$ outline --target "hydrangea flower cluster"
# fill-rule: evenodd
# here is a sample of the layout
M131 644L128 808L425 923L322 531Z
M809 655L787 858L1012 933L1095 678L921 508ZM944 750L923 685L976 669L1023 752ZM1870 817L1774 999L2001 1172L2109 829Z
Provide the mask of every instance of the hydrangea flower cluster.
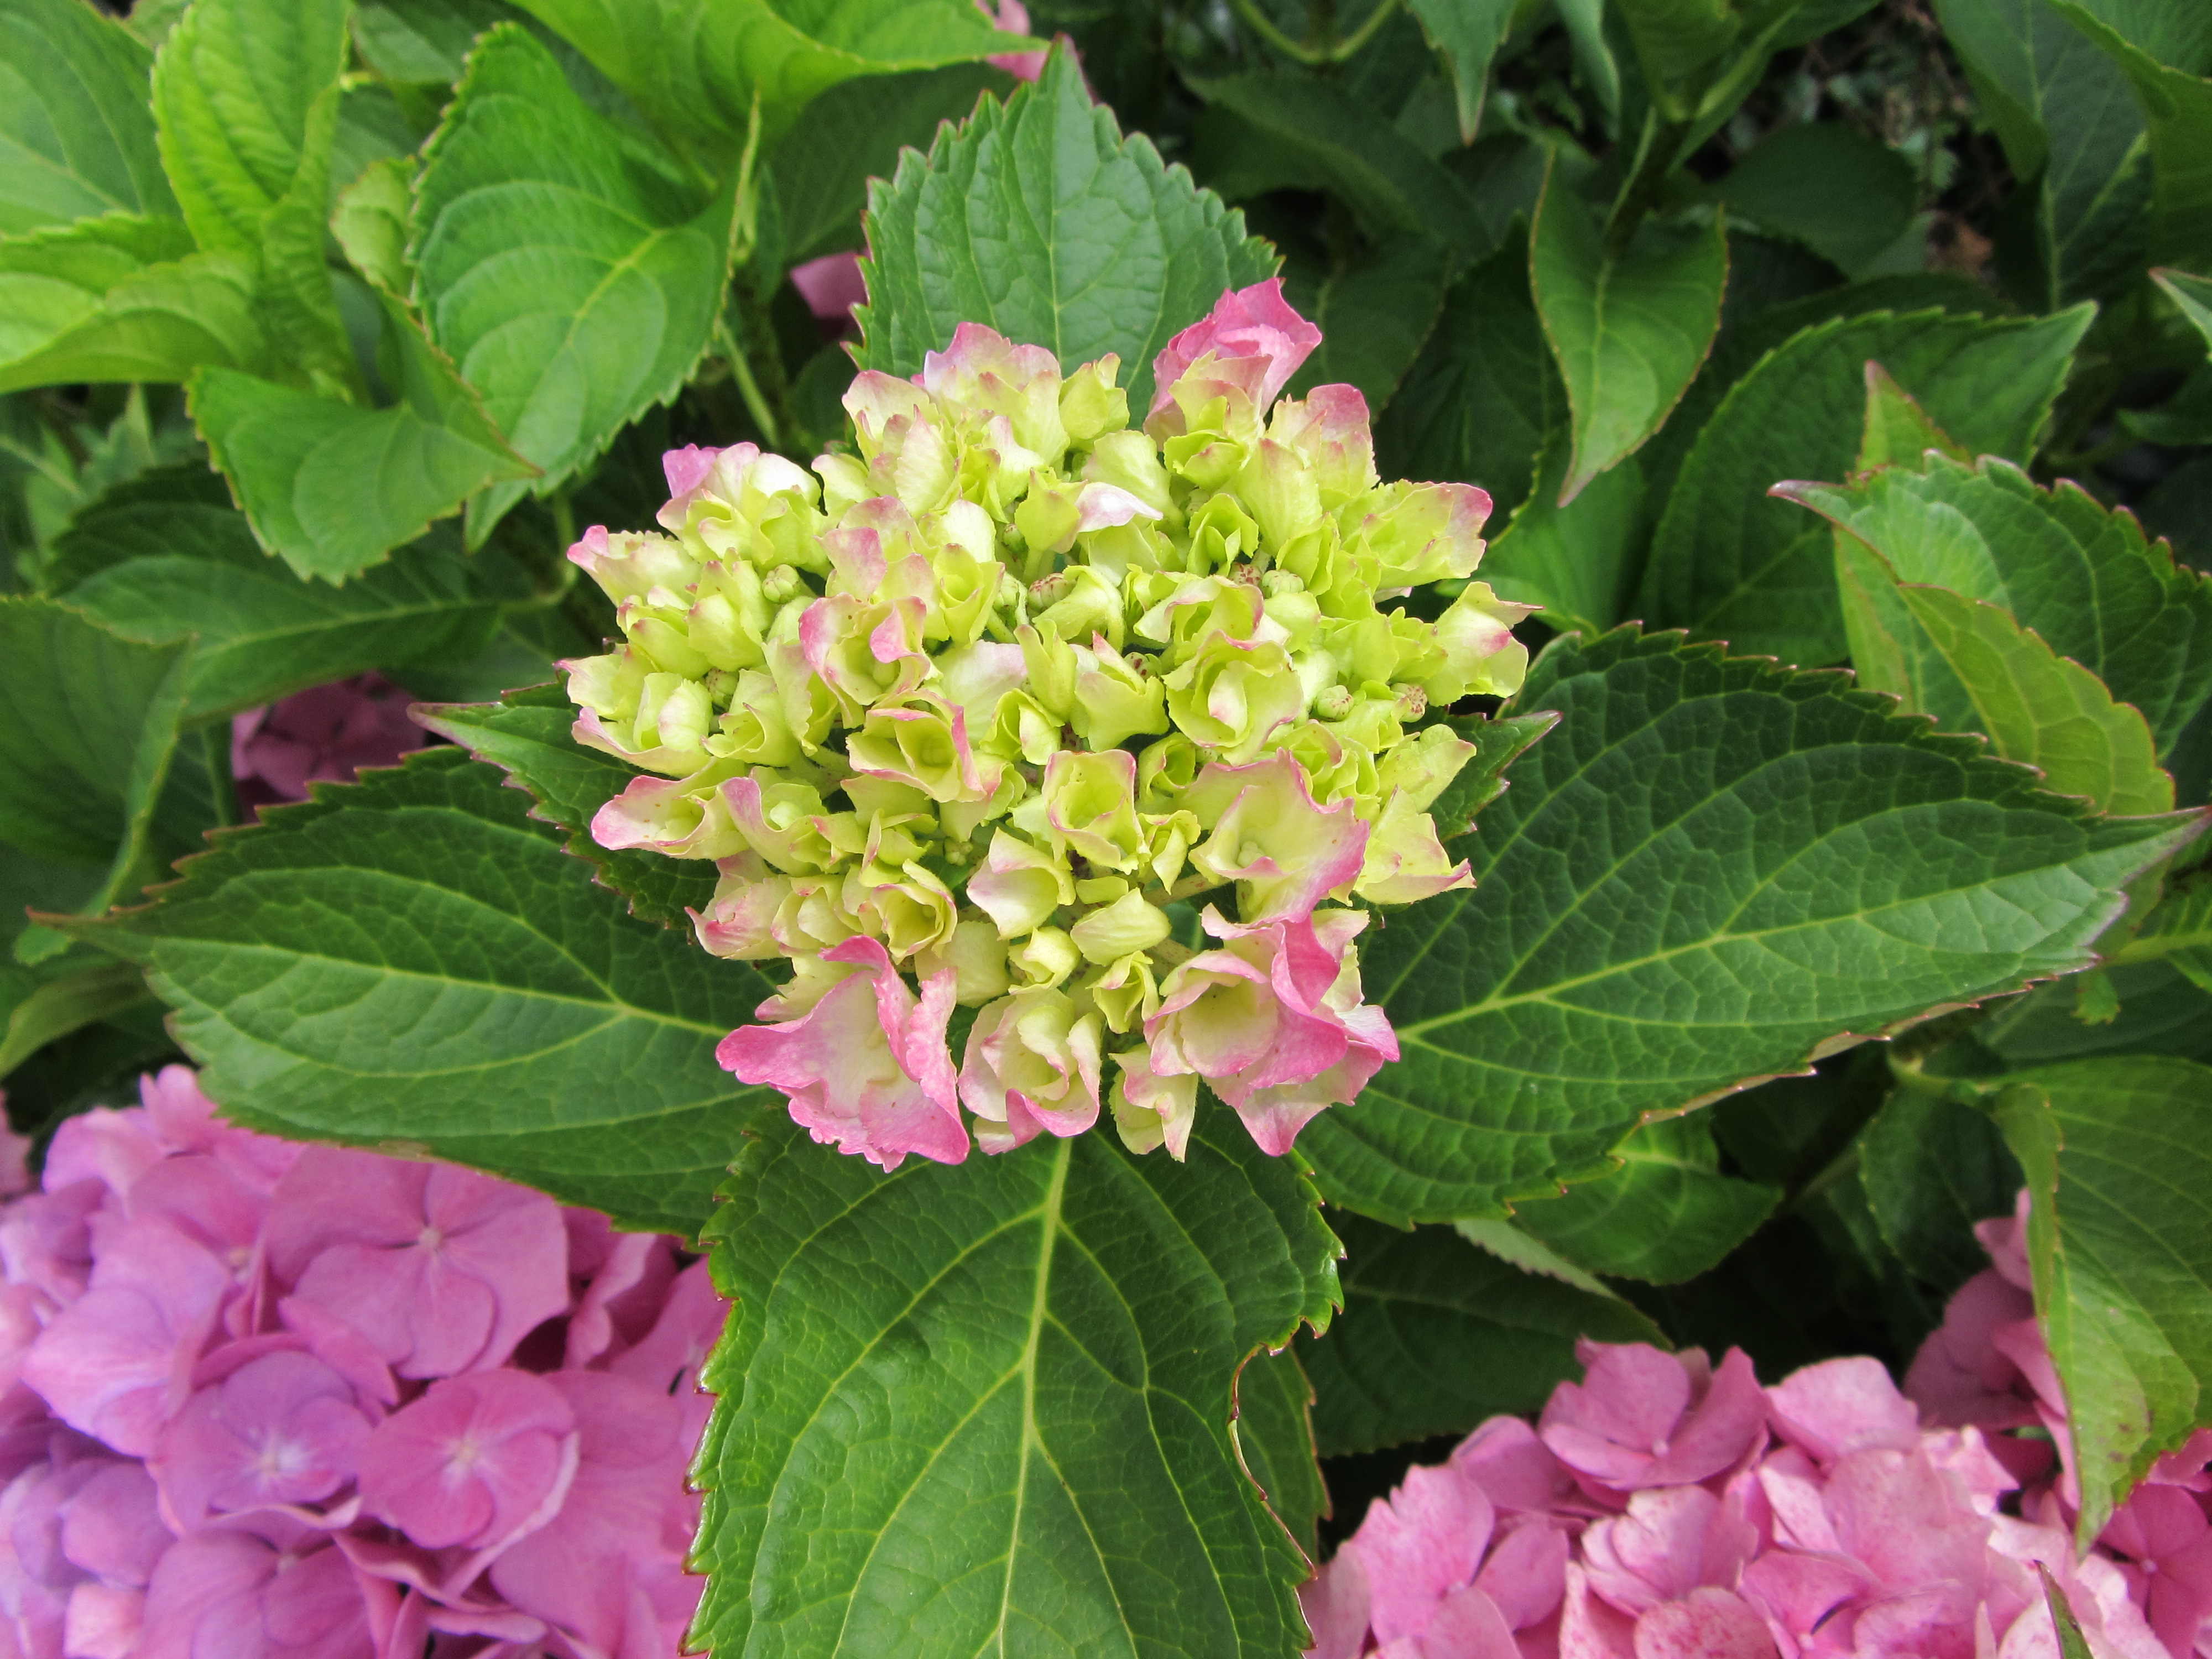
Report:
M409 718L407 693L373 672L307 689L268 706L243 711L232 719L231 769L240 805L247 808L308 799L311 781L349 781L359 768L392 766L426 741L426 732Z
M143 1081L140 1109L87 1112L57 1131L39 1189L0 1209L0 1654L43 1659L417 1659L434 1645L438 1659L674 1659L702 1585L684 1569L699 1510L684 1477L709 1407L696 1377L726 1313L700 1261L685 1264L670 1237L612 1232L604 1217L459 1168L266 1138L218 1121L188 1068L175 1066ZM9 1137L15 1188L23 1187L22 1143Z
M2099 1659L2188 1659L2212 1653L2211 1431L2162 1460L2084 1556L2071 1543L2076 1510L2062 1395L2033 1314L2024 1250L2025 1194L2021 1215L1982 1225L1996 1265L1959 1291L1899 1389L1874 1358L1831 1359L1762 1389L1745 1354L1732 1349L1716 1369L1700 1350L1670 1355L1644 1345L1581 1345L1585 1381L1559 1385L1535 1425L1504 1416L1485 1422L1439 1467L1413 1468L1302 1594L1318 1659L2060 1659L2039 1568L2056 1581Z
M1133 429L1111 356L1063 376L1052 353L966 324L912 382L865 371L845 394L856 441L805 469L750 445L672 452L659 532L589 532L569 554L617 604L625 642L608 655L565 664L579 738L643 771L592 823L600 844L719 862L716 896L695 919L700 944L726 958L789 960L793 976L720 1052L740 1079L779 1088L814 1137L893 1168L908 1153L958 1163L975 1136L988 1152L1091 1128L1107 1099L1130 1146L1182 1155L1203 1077L1273 1154L1327 1105L1349 1103L1397 1047L1386 1018L1362 1000L1354 942L1370 918L1353 902L1403 903L1472 883L1445 854L1428 810L1474 752L1449 726L1424 718L1468 695L1516 690L1527 662L1510 629L1526 612L1474 582L1490 499L1472 486L1380 482L1364 398L1345 385L1279 397L1321 336L1267 283L1232 294L1162 351L1145 427ZM1385 605L1424 584L1466 583L1435 622ZM946 1038L955 1006L977 1010L956 1067Z

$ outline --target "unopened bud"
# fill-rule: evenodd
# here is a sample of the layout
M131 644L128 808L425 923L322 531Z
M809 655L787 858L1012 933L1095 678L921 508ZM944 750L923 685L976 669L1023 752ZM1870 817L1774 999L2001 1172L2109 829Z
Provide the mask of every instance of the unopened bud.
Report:
M1351 690L1340 683L1325 687L1316 696L1313 705L1315 717L1325 720L1340 720L1350 713L1354 699Z
M796 569L789 564L781 564L771 568L761 580L762 597L770 604L780 605L797 597L805 590L804 583Z
M1425 690L1419 685L1411 685L1401 688L1397 697L1400 718L1404 720L1419 720L1425 714L1428 706L1428 698Z
M1068 571L1063 569L1051 572L1030 586L1030 602L1032 613L1046 609L1066 597L1073 588L1073 578Z
M1259 580L1261 591L1267 598L1273 599L1305 592L1305 584L1302 579L1291 571L1277 568L1264 572Z

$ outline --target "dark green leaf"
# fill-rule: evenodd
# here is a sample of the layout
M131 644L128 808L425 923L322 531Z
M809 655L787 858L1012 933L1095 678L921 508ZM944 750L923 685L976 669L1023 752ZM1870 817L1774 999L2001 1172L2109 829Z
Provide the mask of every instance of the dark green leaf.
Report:
M554 684L508 692L498 703L432 705L419 712L422 724L504 770L537 803L534 815L568 832L568 850L599 866L603 883L630 898L632 915L689 932L687 908L704 910L713 896L717 876L711 863L670 859L653 853L604 849L588 834L596 811L640 775L615 757L576 743L571 735L576 712L562 686Z
M1565 431L1567 401L1530 297L1525 234L1521 232L1471 267L1449 289L1434 329L1376 430L1378 455L1385 476L1478 483L1492 495L1496 524L1528 497L1548 434Z
M1572 413L1573 450L1559 500L1564 506L1595 477L1642 446L1672 410L1704 362L1717 329L1728 267L1724 236L1717 219L1705 230L1678 236L1653 231L1618 255L1605 247L1586 204L1559 181L1555 168L1531 233L1530 280L1535 304L1565 386Z
M785 267L863 246L860 219L870 179L891 175L903 149L927 149L942 124L971 115L986 90L1004 97L1016 85L1013 77L990 64L964 64L899 75L867 76L832 88L813 101L769 155L767 167L783 217Z
M2047 492L2006 461L1985 459L1976 467L1929 454L1920 470L1887 467L1845 486L1791 483L1787 495L1828 519L1881 557L1900 583L1934 585L2005 610L2052 652L2081 665L2145 716L2162 752L2212 692L2212 580L2176 564L2166 544L2148 542L2131 514L2109 511L2070 483ZM1966 692L1986 719L2003 685L1978 684ZM1977 678L1997 672L1995 659L1952 658ZM2034 655L2025 642L2008 648L2008 660ZM2063 670L2041 671L2054 685ZM1869 649L1868 666L1881 659Z
M2138 274L2148 243L2150 180L2145 123L2124 73L2046 0L1936 0L1948 39L1963 58L2033 215L2014 285L2041 308L2113 293Z
M2068 372L2071 351L2093 318L2087 307L2033 321L1876 313L1824 322L1793 337L1735 382L1697 438L1680 471L1654 536L1649 584L1658 620L1788 661L1815 665L1841 659L1847 647L1827 532L1765 492L1781 479L1843 477L1860 450L1865 406L1865 363L1878 361L1943 429L1972 451L2026 459Z
M7 0L0 7L0 236L111 212L173 214L177 205L161 171L148 100L152 55L125 27L83 0Z
M498 601L462 558L428 544L401 548L390 561L340 587L299 580L261 551L243 515L230 506L219 479L194 466L155 471L111 492L81 516L54 549L55 585L68 602L126 638L157 643L197 636L188 670L186 719L206 719L267 702L307 686L427 656L466 657L480 648L497 618Z
M1362 955L1365 993L1389 1010L1404 1057L1378 1075L1355 1107L1322 1114L1299 1139L1327 1195L1388 1219L1474 1217L1608 1170L1609 1155L1647 1114L1685 1108L1913 1019L1938 1005L1976 1000L2094 962L2094 942L2120 909L2124 883L2199 833L2197 817L2098 820L2077 802L2036 792L2032 773L1984 756L1979 739L1941 736L1833 674L1800 674L1625 629L1596 641L1556 641L1533 667L1515 711L1562 710L1562 724L1514 764L1511 786L1454 849L1471 860L1479 886L1396 914Z
M2100 1054L2157 1054L2212 1062L2212 996L2193 984L2169 963L2154 960L2107 968L2102 971L2120 1000L2120 1014L2108 1024L2088 1025L2076 1018L2077 987L2070 980L2041 987L1999 1007L1972 1035L2002 1066L2029 1066Z
M1364 252L1324 279L1315 294L1291 293L1292 302L1322 330L1322 340L1286 388L1292 396L1303 396L1316 385L1346 382L1359 388L1375 416L1387 410L1437 322L1450 275L1450 255L1442 245L1423 239L1404 237Z
M125 641L77 611L47 599L0 596L0 703L11 712L0 741L0 839L40 859L106 867L107 874L92 904L95 909L121 896L144 855L152 813L175 746L188 670L188 644L151 646Z
M202 369L191 384L191 408L216 464L228 477L259 542L302 576L340 581L383 560L494 481L526 478L532 469L507 446L453 364L425 340L404 306L386 298L386 318L398 339L398 403L377 410L291 390L228 369Z
M2010 1213L2022 1180L2020 1167L1987 1112L1928 1093L1900 1091L1891 1095L1860 1141L1860 1173L1869 1202L1885 1238L1915 1275L1945 1297L1988 1264L1988 1255L1972 1232L1975 1222Z
M2206 993L2212 993L2212 872L2200 869L2166 893L2135 934L2111 959L2121 963L2164 959Z
M1520 1270L1439 1226L1402 1232L1359 1218L1332 1212L1330 1220L1345 1240L1344 1310L1326 1335L1301 1338L1293 1349L1314 1383L1316 1439L1324 1456L1372 1449L1447 1432L1463 1433L1492 1414L1532 1413L1540 1407L1556 1383L1578 1375L1574 1343L1585 1334L1598 1340L1664 1342L1650 1322L1620 1299Z
M2204 1278L2212 1254L2212 1158L2197 1126L2212 1091L2212 1068L2174 1058L2130 1056L2018 1073L1997 1100L1996 1119L2023 1167L2034 1202L2027 1235L2040 1321L2066 1393L2081 1502L2077 1536L2094 1540L2118 1501L2160 1453L2177 1448L2202 1419L2205 1387L2212 1382L2212 1287Z
M1710 192L1727 207L1733 224L1739 216L1799 239L1852 278L1860 276L1913 231L1919 189L1913 167L1899 153L1840 121L1789 125L1748 152ZM1922 250L1914 245L1910 263L1917 267Z
M2119 66L2133 86L2147 122L2152 167L2151 256L2155 259L2199 269L2212 267L2212 82L2164 64L2116 32L2087 7L2065 0L2050 2Z
M1331 191L1371 235L1425 237L1470 250L1481 240L1475 207L1450 173L1376 112L1321 77L1287 70L1268 70L1202 82L1198 88L1212 108L1200 118L1195 140L1197 168L1232 199L1286 185Z
M1517 7L1517 0L1410 0L1424 29L1450 69L1462 143L1473 144L1480 125L1492 59L1504 38Z
M1477 814L1510 786L1505 771L1516 758L1557 723L1558 715L1549 711L1450 720L1448 723L1461 738L1474 746L1475 753L1431 806L1431 815L1441 838L1450 840L1467 833Z
M1480 574L1502 599L1542 606L1545 622L1559 629L1580 629L1594 635L1623 621L1635 590L1648 523L1644 481L1638 459L1632 456L1595 479L1565 507L1557 504L1570 456L1567 434L1556 430L1543 454L1538 483L1486 552Z
M1620 8L1653 92L1663 100L1681 83L1697 82L1735 43L1741 25L1729 0L1620 0Z
M7 1008L4 1033L0 1033L0 1079L3 1079L39 1048L149 998L142 972L131 963L108 962L84 967L46 981Z
M252 368L263 363L268 349L255 300L255 265L244 256L228 253L198 254L186 227L173 220L112 216L0 240L0 390L82 382L182 381L201 365Z
M1200 1118L1186 1163L1129 1157L1109 1135L1087 1134L946 1168L912 1159L893 1175L825 1151L787 1121L768 1120L743 1157L711 1227L717 1280L736 1305L704 1384L720 1396L696 1472L708 1497L693 1561L709 1574L697 1638L725 1654L810 1656L835 1650L931 1658L1038 1647L1139 1656L1296 1655L1300 1626L1292 1592L1307 1567L1239 1465L1230 1427L1237 1369L1256 1347L1284 1344L1301 1321L1327 1323L1338 1249L1292 1162L1261 1156L1224 1111Z
M525 0L524 8L572 44L644 110L664 133L716 168L733 163L744 143L757 97L765 130L773 137L787 129L811 100L848 79L976 60L1036 45L1024 37L1004 35L968 0Z
M275 810L259 827L226 836L155 904L93 929L96 943L146 964L209 1092L237 1121L292 1137L418 1148L610 1212L627 1225L696 1235L759 1095L738 1087L714 1060L714 1045L769 989L749 968L710 959L690 940L634 919L562 849L560 831L533 822L496 771L441 746L355 787L321 787L315 803Z
M1248 1360L1237 1376L1235 1432L1239 1457L1268 1504L1310 1560L1319 1559L1318 1521L1331 1513L1330 1499L1317 1462L1310 1413L1316 1395L1294 1352L1287 1348L1271 1354L1263 1349Z
M1516 1212L1515 1224L1569 1260L1594 1273L1664 1284L1679 1283L1708 1269L1746 1241L1770 1215L1783 1194L1779 1187L1723 1176L1709 1121L1699 1115L1659 1121L1640 1128L1615 1149L1624 1165L1613 1173L1571 1188L1557 1198L1526 1202Z
M734 186L703 192L670 155L582 104L550 52L518 25L501 25L486 36L429 149L416 191L411 258L418 271L416 294L432 337L482 395L491 420L543 474L532 485L503 483L471 509L470 538L476 543L527 488L549 491L606 447L621 428L678 390L704 351L723 296L731 256Z
M2151 273L2159 286L2172 299L2181 313L2204 338L2212 346L2212 279L2193 276L2180 271L2160 270Z
M872 185L863 366L900 375L919 372L925 352L945 347L959 321L985 322L1012 340L1051 347L1066 368L1115 351L1133 412L1150 405L1152 359L1172 335L1209 312L1223 291L1266 279L1276 264L1267 245L1245 235L1243 217L1194 185L1182 167L1169 167L1143 136L1123 138L1110 111L1091 103L1074 58L1055 52L1039 84L1018 90L1005 106L987 100L972 119L939 136L927 156L905 155L891 183Z

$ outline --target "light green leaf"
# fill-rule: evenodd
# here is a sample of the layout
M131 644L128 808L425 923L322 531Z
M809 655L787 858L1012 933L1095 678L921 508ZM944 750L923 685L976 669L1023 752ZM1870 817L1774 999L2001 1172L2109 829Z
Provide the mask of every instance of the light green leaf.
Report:
M715 1043L770 989L750 968L709 959L690 940L634 919L561 848L562 832L535 822L496 772L443 746L356 786L321 786L315 803L274 810L258 828L225 836L153 906L87 930L98 944L147 966L181 1042L202 1066L201 1085L235 1121L295 1138L404 1147L477 1167L613 1214L622 1224L696 1236L709 1217L713 1188L738 1149L758 1094L739 1089L713 1060Z
M622 426L678 392L704 351L723 296L731 258L734 186L704 191L657 147L583 106L550 52L518 25L500 25L485 36L435 137L416 186L410 257L418 270L416 295L432 337L483 397L489 416L542 475L529 488L550 491L605 448ZM477 543L526 488L510 481L471 507L470 539Z
M422 337L413 319L396 301L385 300L386 320L398 339L399 402L389 409L373 410L293 391L231 370L203 369L190 385L191 408L215 463L229 479L260 544L301 575L338 582L384 559L491 483L529 477L531 466L510 450L449 362Z
M2200 867L2168 890L2134 935L2109 958L2118 964L2164 959L2207 994L2212 994L2212 872ZM2212 1018L2212 1006L2205 1013Z
M1540 605L1547 623L1559 629L1578 629L1595 636L1623 620L1632 600L1647 526L1645 484L1638 459L1632 456L1595 479L1565 507L1557 503L1569 459L1569 437L1564 428L1554 431L1543 453L1538 483L1486 550L1479 574L1502 599Z
M190 635L198 641L188 667L186 720L209 719L263 704L306 687L423 658L465 659L481 648L498 619L498 599L459 554L425 544L402 548L388 561L340 587L301 580L261 550L244 516L231 506L220 479L196 466L155 471L107 494L80 516L54 549L53 583L67 601L126 639L163 643Z
M1559 471L1565 477L1567 398L1529 295L1526 230L1516 227L1498 248L1474 264L1452 285L1426 343L1376 428L1379 463L1385 476L1479 482L1493 497L1493 522L1500 523L1529 496L1549 434L1559 433Z
M2169 5L2166 0L2081 0L2081 9L2099 19L2160 64L2193 75L2212 70L2212 13L2197 7Z
M2157 270L2150 273L2156 283L2174 301L2182 314L2212 346L2212 280L2169 270Z
M2003 609L2055 653L2077 662L2147 718L2161 754L2212 693L2212 580L2176 564L2166 544L2148 542L2132 515L2109 511L2070 483L2044 491L2014 465L1989 457L1974 467L1930 454L1919 470L1891 466L1846 485L1790 483L1783 493L1825 517L1880 556L1901 583L1929 585ZM2001 684L1951 694L1978 698L2008 699ZM2043 695L2079 702L2090 693L2077 685L2063 691L2054 687Z
M1976 1221L2010 1214L2021 1182L2021 1169L1987 1111L1922 1092L1900 1091L1891 1095L1860 1138L1859 1173L1869 1205L1885 1240L1917 1277L1945 1297L1988 1265L1988 1255L1972 1231Z
M155 808L174 750L188 672L189 642L152 646L125 641L73 609L42 598L0 596L0 703L11 712L0 737L0 839L40 859L106 867L106 876L89 908L95 911L124 895L131 877L141 872Z
M766 166L783 219L784 267L864 246L860 219L871 178L890 176L904 148L928 149L942 124L970 116L987 90L1003 98L1016 87L1014 77L992 65L974 64L889 76L872 76L835 87L811 102L769 155Z
M201 365L251 368L263 363L268 350L255 301L255 266L241 255L195 253L190 233L175 220L137 218L118 214L83 221L68 227L0 239L0 390L82 382L181 382Z
M757 96L768 136L780 136L813 98L854 77L933 68L1034 47L1041 42L1000 33L970 0L526 0L526 9L575 47L630 97L665 134L714 170L732 165L743 146Z
M0 5L0 234L9 234L113 212L173 215L177 206L161 168L148 102L152 54L125 27L83 0L7 0Z
M416 162L411 156L393 156L374 162L341 193L330 228L347 258L360 273L382 292L404 300L412 288L411 269L405 258Z
M1328 1318L1338 1249L1293 1162L1262 1156L1227 1112L1201 1115L1184 1163L1127 1155L1110 1135L1086 1134L945 1168L911 1158L892 1175L817 1146L787 1121L768 1119L743 1155L710 1228L717 1281L735 1305L702 1384L720 1397L694 1474L708 1496L692 1560L709 1577L695 1638L724 1654L805 1656L836 1650L926 1659L1037 1649L1163 1658L1297 1655L1300 1626L1293 1591L1308 1567L1240 1466L1230 1432L1235 1375L1249 1353Z
M1237 1376L1237 1415L1233 1427L1239 1459L1271 1510L1310 1560L1319 1560L1318 1519L1331 1514L1330 1498L1317 1462L1311 1414L1316 1395L1293 1351L1286 1347L1272 1354L1264 1349L1251 1356Z
M2039 1318L2066 1394L2082 1504L2076 1530L2085 1547L2158 1455L2178 1447L2203 1417L2204 1390L2212 1375L2212 1157L2197 1125L2212 1091L2212 1068L2171 1057L2122 1057L2018 1073L1997 1098L1996 1118L2023 1169L2034 1201L2027 1235Z
M2118 65L2134 88L2148 126L2152 174L2151 258L2197 270L2212 268L2212 81L2165 65L2074 0L2051 0L2059 11Z
M1879 362L1870 361L1866 364L1867 409L1856 470L1863 471L1896 463L1917 468L1928 450L1935 449L1957 461L1969 461L1973 458L1929 416L1916 399L1905 391Z
M1678 237L1649 230L1639 242L1617 255L1605 248L1586 204L1560 182L1555 165L1532 230L1529 270L1534 302L1565 383L1572 412L1573 450L1559 501L1564 507L1592 479L1639 447L1665 420L1704 362L1717 330L1727 270L1726 241L1717 216L1708 228Z
M391 82L450 84L461 79L468 54L481 34L499 22L520 21L525 15L502 0L362 0L353 13L352 29L361 54L378 75Z
M1680 1283L1712 1267L1745 1241L1765 1221L1783 1195L1779 1187L1723 1175L1709 1121L1701 1115L1663 1120L1644 1126L1614 1149L1623 1165L1610 1175L1571 1188L1556 1198L1528 1201L1516 1210L1514 1224L1568 1259L1595 1273L1662 1284Z
M1412 7L1434 47L1443 55L1451 72L1462 143L1473 144L1480 125L1492 60L1505 37L1517 7L1517 0L1411 0Z
M1611 1153L1647 1114L1675 1112L1907 1023L1941 1005L1975 1001L2094 963L2094 941L2122 908L2125 883L2200 833L2197 817L2114 820L2034 789L2033 775L1838 682L1622 629L1592 643L1570 636L1546 648L1512 711L1561 710L1560 726L1514 763L1510 787L1451 850L1470 860L1478 887L1410 907L1362 949L1365 994L1389 1012L1403 1058L1377 1075L1354 1107L1322 1113L1299 1137L1326 1196L1389 1220L1476 1217L1609 1171Z
M2045 319L2012 320L1925 313L1901 317L1879 312L1817 323L1774 349L1733 385L1702 428L1679 471L1653 538L1649 579L1653 620L1810 667L1840 660L1847 648L1830 537L1767 490L1780 479L1841 477L1851 465L1863 436L1866 362L1879 362L1941 427L1972 452L2026 459L2069 370L2071 353L2094 314L2085 306Z
M1482 243L1480 216L1453 175L1382 118L1326 79L1291 70L1267 70L1198 82L1197 88L1212 108L1199 119L1194 166L1226 196L1234 200L1285 185L1332 191L1372 237L1421 236L1470 251Z
M1919 190L1913 167L1897 151L1841 121L1790 125L1748 151L1708 193L1726 206L1732 223L1742 217L1797 239L1850 276L1860 277L1913 228Z
M1326 1335L1301 1337L1293 1349L1316 1388L1316 1440L1324 1456L1369 1450L1449 1432L1467 1432L1489 1415L1538 1411L1557 1383L1577 1376L1576 1340L1665 1342L1645 1316L1611 1293L1583 1290L1511 1266L1438 1226L1407 1232L1332 1211L1330 1220L1345 1241L1344 1310Z
M100 963L48 980L9 1009L0 1042L0 1079L46 1044L149 999L142 972L128 963Z
M1364 251L1324 278L1311 295L1291 291L1291 302L1322 330L1322 339L1286 387L1291 395L1303 397L1316 385L1346 382L1360 389L1374 416L1387 410L1437 322L1451 272L1451 255L1440 243L1407 236Z
M1018 89L1004 106L987 99L972 119L940 134L927 155L904 154L891 183L870 188L869 307L861 308L863 366L900 375L919 372L926 352L944 348L961 320L985 323L1017 342L1042 344L1057 352L1064 369L1115 351L1133 412L1150 406L1152 359L1172 335L1209 312L1223 291L1264 280L1276 267L1268 246L1244 234L1243 216L1194 186L1184 168L1168 167L1142 135L1123 138L1109 109L1092 104L1076 61L1063 51L1049 60L1040 84Z
M1960 54L2012 167L2029 196L2033 218L2026 246L2003 264L2013 286L2047 309L2085 297L2111 297L2138 276L2148 244L2151 193L2150 163L2145 123L2125 76L2047 0L1936 0L1936 11L1948 39Z
M507 692L497 703L430 705L419 711L423 725L502 769L535 803L534 816L568 831L568 851L599 867L602 883L629 897L634 915L690 933L690 909L704 910L711 901L718 876L711 863L670 859L650 852L602 848L588 832L592 816L639 774L611 756L574 741L575 708L561 684L550 684Z

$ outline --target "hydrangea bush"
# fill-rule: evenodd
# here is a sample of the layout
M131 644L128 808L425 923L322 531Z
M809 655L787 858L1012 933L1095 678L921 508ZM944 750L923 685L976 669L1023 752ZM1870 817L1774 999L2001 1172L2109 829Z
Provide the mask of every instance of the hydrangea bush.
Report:
M2192 7L2094 0L1398 0L1097 7L1062 0L0 0L0 1073L30 1177L0 1222L11 1386L0 1592L16 1648L47 1656L735 1656L1524 1655L2185 1659L2202 1632L2203 1431L2212 1427L2212 29Z

